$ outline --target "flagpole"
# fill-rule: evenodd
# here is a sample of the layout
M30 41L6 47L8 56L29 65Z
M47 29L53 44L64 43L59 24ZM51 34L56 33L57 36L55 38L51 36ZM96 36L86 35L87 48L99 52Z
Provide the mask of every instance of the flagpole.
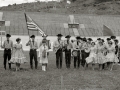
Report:
M27 19L25 11L24 13L25 17L26 25L28 32L29 37L30 39L30 35L27 24Z

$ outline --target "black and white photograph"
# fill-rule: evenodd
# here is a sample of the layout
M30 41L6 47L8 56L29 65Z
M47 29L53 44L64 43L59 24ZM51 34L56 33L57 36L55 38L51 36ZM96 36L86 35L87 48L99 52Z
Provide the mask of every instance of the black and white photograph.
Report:
M120 90L120 14L120 0L0 0L0 90Z

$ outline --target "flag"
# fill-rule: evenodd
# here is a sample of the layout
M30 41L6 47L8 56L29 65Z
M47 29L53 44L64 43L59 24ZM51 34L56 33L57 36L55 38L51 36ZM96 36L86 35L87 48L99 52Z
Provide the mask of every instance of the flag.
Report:
M38 32L42 35L46 35L45 34L42 30L37 24L34 20L33 22L33 18L32 20L28 15L25 14L27 13L24 13L27 27L28 29L28 33L29 35L29 30L36 31L40 31Z
M103 36L114 36L114 35L111 29L110 30L107 26L103 25Z

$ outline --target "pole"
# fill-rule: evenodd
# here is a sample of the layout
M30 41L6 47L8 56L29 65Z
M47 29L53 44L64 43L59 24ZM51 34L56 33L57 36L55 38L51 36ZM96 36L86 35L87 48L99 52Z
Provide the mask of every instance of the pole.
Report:
M27 24L27 17L25 11L24 13L26 22L26 26L28 31L29 39L30 37L30 36Z

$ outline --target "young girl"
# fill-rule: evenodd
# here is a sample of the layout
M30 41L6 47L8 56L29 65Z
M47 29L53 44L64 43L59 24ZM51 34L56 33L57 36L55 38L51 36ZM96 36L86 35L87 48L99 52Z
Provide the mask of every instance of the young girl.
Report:
M90 53L89 57L86 58L86 62L87 64L92 63L93 70L94 70L95 60L96 55L96 51L95 42L92 42L91 44Z
M114 46L112 45L113 43L114 42L110 41L109 40L107 50L108 52L106 56L106 61L109 62L108 68L112 71L114 61L115 63L119 62L119 61L116 55L115 56L115 51L116 51Z
M16 65L16 71L20 70L20 64L22 64L28 62L26 59L26 58L23 53L23 51L22 44L20 44L21 40L20 38L17 38L16 41L17 42L14 46L14 52L13 52L11 60L10 59L9 63L15 63Z
M48 46L47 46L45 41L43 39L42 44L40 47L40 56L39 54L40 58L40 63L42 63L42 70L45 71L46 71L47 66L48 62Z

